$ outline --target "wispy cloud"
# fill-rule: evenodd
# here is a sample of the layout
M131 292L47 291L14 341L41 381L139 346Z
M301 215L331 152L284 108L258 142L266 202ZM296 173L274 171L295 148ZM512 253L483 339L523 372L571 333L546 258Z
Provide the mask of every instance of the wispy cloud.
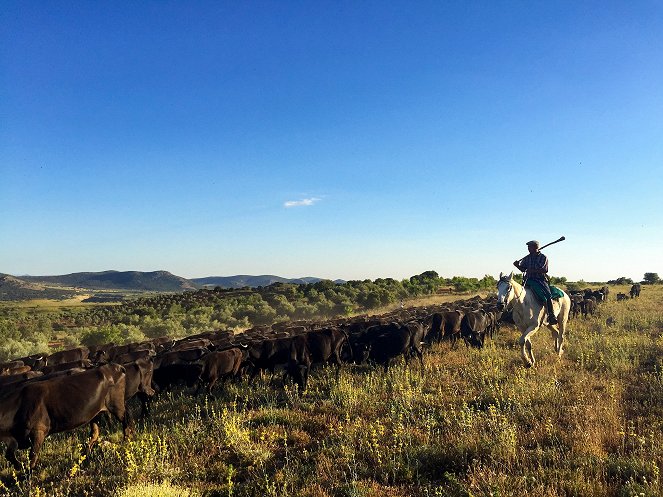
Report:
M284 207L289 208L293 207L306 206L310 206L321 200L321 198L311 197L312 198L307 198L299 200L292 200L284 202Z

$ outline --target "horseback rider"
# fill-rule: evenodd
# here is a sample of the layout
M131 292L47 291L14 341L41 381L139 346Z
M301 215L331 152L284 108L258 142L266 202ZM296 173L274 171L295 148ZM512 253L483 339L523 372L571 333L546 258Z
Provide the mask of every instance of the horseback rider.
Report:
M548 323L553 325L558 323L553 308L551 289L548 282L547 272L548 274L548 259L544 254L539 251L539 242L535 240L527 242L529 255L520 260L516 260L513 264L521 271L525 272L524 281L524 286L528 284L536 285L540 288L546 299L545 304L548 316Z

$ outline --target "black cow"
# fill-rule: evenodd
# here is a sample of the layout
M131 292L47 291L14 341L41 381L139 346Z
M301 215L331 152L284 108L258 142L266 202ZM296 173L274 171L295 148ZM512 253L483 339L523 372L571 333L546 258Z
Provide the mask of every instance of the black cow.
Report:
M16 457L16 450L30 448L30 468L34 469L37 462L39 451L48 434L69 431L90 422L91 428L90 449L98 437L98 427L94 420L102 412L107 411L122 422L125 438L128 433L128 425L125 410L125 368L116 364L110 364L69 376L60 376L41 381L29 382L0 397L0 438L7 446L6 458L19 470L21 465Z
M260 370L270 370L273 375L277 367L285 367L284 382L289 375L298 385L301 391L306 390L311 361L310 353L307 346L305 337L300 335L291 337L266 340L260 343L251 345L248 350L248 359L254 367L251 377L252 381Z
M211 351L206 348L196 348L192 349L175 351L171 351L158 355L154 359L155 369L159 369L160 367L175 364L191 363L200 359Z
M375 325L370 327L361 335L355 338L352 343L355 362L362 363L367 360L371 360L381 365L387 369L396 357L403 355L407 364L411 355L417 355L423 368L423 357L422 344L424 337L423 325L413 321L404 325L394 322L384 325Z
M641 285L640 283L637 283L633 284L630 290L630 294L631 298L639 297L640 295L641 289Z
M38 370L42 367L47 366L47 357L42 354L34 354L29 356L18 359L16 359L24 363L24 365L30 366L34 370Z
M582 302L584 298L583 294L575 294L570 296L571 304L570 317L575 318L581 313L582 307Z
M173 363L156 367L153 372L153 384L157 392L166 391L177 385L182 384L190 388L197 385L203 368L202 364L195 362L189 363L183 362L181 363Z
M594 315L596 310L597 304L596 300L593 298L585 298L581 303L581 308L583 317L587 317L589 315Z
M472 346L478 348L482 348L484 344L485 336L490 331L491 321L490 317L482 310L476 311L469 311L465 313L461 321L461 337L464 339L466 346Z
M339 377L341 367L343 362L342 358L344 349L350 349L347 334L341 330L336 328L328 328L322 330L310 332L304 335L310 355L311 361L313 365L331 362L337 365L336 374L337 381ZM347 355L352 355L351 349Z

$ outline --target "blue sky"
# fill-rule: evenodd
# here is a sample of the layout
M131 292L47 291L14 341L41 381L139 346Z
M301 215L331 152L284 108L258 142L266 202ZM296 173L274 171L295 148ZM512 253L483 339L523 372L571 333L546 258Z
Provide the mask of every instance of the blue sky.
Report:
M657 1L611 2L17 2L6 1L0 16L0 272L15 274L61 274L80 271L164 269L185 277L243 274L268 274L354 279L385 277L403 278L431 269L445 276L482 276L511 270L513 260L526 255L525 241L535 238L545 243L565 234L568 240L544 251L550 258L550 274L591 281L663 271L663 4Z

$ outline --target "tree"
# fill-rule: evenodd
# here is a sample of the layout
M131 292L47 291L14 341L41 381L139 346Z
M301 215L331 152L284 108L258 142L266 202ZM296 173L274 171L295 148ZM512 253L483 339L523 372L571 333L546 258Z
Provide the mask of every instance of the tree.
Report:
M661 283L661 280L657 273L649 272L648 272L644 274L643 283L648 284L656 284Z

